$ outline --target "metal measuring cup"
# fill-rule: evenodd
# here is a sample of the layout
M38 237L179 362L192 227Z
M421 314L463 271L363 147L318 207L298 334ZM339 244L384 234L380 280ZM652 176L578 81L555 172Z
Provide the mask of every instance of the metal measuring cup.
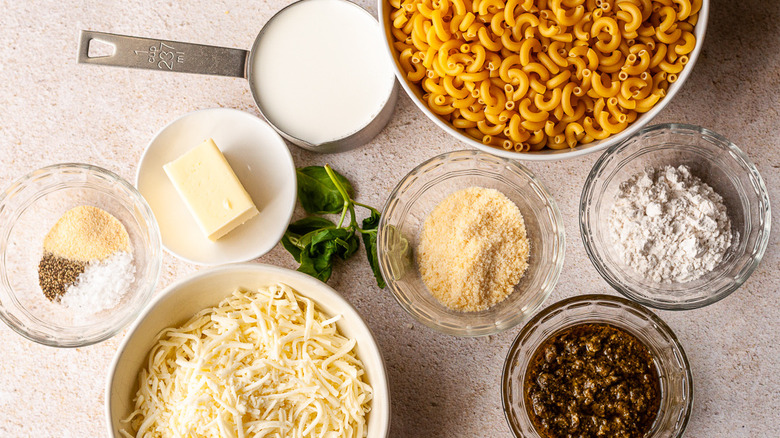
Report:
M157 39L145 38L84 30L80 32L78 56L78 63L188 73L215 75L246 78L249 82L253 98L261 114L272 127L289 142L308 150L324 153L342 152L366 144L379 133L391 118L398 95L398 83L394 80L390 91L379 112L364 126L355 132L344 137L316 144L294 136L279 128L267 115L261 103L256 82L253 78L254 57L267 26L284 10L301 2L310 0L300 0L278 11L259 32L250 50L246 50ZM114 47L113 54L102 56L89 56L90 43L94 40ZM373 18L369 12L351 2L345 1Z

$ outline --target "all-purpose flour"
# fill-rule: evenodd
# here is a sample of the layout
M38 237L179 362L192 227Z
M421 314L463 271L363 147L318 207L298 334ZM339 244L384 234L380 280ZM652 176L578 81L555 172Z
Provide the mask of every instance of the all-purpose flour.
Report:
M722 259L732 240L731 225L722 197L709 186L691 174L687 166L672 167L667 166L659 169L647 169L622 183L608 221L612 239L625 263L647 279L658 283L685 282L694 280L713 270Z

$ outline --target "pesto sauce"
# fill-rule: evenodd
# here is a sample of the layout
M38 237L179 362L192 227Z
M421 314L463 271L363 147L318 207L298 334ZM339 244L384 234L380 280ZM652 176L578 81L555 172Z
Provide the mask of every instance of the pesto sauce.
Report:
M546 339L535 352L525 376L524 395L527 412L539 435L545 438L592 437L611 437L642 438L651 428L659 409L660 401L660 379L650 351L643 343L627 331L608 324L591 323L574 326L563 330Z

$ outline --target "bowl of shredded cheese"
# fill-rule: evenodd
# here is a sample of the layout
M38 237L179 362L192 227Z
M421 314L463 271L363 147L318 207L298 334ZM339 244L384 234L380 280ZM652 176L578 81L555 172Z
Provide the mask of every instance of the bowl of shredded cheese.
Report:
M187 436L210 437L312 437L327 436L385 438L389 431L390 408L387 376L382 356L370 331L355 309L334 290L308 275L273 266L257 264L224 265L201 271L168 287L147 308L132 328L115 356L110 372L106 392L106 413L110 437L164 437Z
M381 271L396 300L409 314L430 328L456 336L481 336L501 332L525 321L540 307L555 287L563 264L565 249L565 236L562 218L555 201L539 179L517 162L479 151L458 151L434 157L419 165L398 183L385 204L378 231L378 258Z

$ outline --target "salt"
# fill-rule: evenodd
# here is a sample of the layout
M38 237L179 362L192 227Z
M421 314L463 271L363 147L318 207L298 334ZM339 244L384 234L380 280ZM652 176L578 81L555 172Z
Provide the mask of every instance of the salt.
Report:
M101 261L90 263L74 284L68 287L66 293L62 296L61 303L75 312L93 314L117 307L135 279L135 267L132 253L125 251L118 251Z

